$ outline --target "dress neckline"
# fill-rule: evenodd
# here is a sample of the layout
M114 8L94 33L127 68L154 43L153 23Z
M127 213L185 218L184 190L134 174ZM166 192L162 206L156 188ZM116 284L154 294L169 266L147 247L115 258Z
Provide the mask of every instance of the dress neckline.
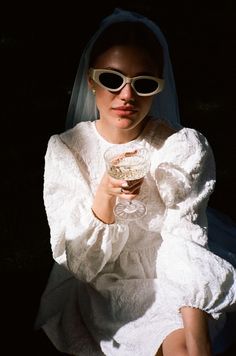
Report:
M116 145L116 143L112 143L106 140L98 131L96 125L96 120L90 122L91 124L91 126L96 135L99 139L101 141L107 145ZM139 143L143 141L144 137L143 138L143 133L145 130L145 128L144 128L137 138L128 142L132 143ZM128 143L127 141L127 143L123 143L126 144ZM121 146L122 144L122 143L120 144Z

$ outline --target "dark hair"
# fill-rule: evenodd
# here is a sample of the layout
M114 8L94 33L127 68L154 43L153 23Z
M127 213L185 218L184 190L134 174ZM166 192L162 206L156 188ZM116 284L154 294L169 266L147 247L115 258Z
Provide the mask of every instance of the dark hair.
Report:
M98 38L95 42L90 55L90 60L89 65L93 66L98 56L110 48L116 45L132 45L147 51L156 63L156 65L161 75L163 71L163 53L162 48L159 42L154 34L147 26L140 22L119 22L113 24L109 26L100 34Z

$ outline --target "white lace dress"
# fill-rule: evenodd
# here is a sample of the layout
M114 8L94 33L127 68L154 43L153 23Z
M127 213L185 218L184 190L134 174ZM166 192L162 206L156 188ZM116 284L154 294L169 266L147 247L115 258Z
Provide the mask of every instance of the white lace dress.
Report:
M236 275L234 267L228 262L209 251L207 243L207 221L205 212L209 197L214 188L215 180L214 160L211 149L205 137L194 129L183 128L173 133L159 120L151 122L136 141L147 147L151 154L151 166L142 186L139 198L146 203L148 210L146 217L127 223L120 221L110 225L104 224L93 215L91 208L94 195L105 169L103 153L111 144L104 140L96 130L95 122L82 122L72 129L59 135L54 135L50 138L45 158L44 197L46 211L50 228L52 253L56 262L43 295L36 325L42 327L56 347L61 351L75 355L144 356L154 356L166 336L174 330L183 327L179 310L183 305L203 309L210 315L209 320L212 336L216 335L224 323L224 312L236 310Z

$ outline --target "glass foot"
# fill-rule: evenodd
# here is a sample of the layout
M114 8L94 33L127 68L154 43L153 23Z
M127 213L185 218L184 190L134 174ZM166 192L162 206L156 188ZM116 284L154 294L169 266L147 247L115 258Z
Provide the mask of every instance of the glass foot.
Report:
M125 220L135 220L138 218L140 218L146 215L147 211L145 204L140 201L136 200L131 200L133 201L129 201L121 202L117 203L115 207L114 208L114 214L118 217Z

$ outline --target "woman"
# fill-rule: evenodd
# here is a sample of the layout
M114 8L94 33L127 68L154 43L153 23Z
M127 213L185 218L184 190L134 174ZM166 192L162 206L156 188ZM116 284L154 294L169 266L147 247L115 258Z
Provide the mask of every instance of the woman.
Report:
M118 9L105 19L87 46L82 56L71 98L66 131L50 138L45 158L44 202L50 228L52 253L56 262L43 296L37 322L37 327L42 327L57 349L72 355L159 355L179 355L204 356L212 355L212 348L225 322L225 313L236 309L236 275L234 266L209 250L208 244L206 211L208 199L214 188L215 180L214 158L207 139L194 129L184 128L179 124L179 115L174 80L166 41L156 24L138 14ZM121 145L133 141L149 149L151 160L150 172L145 177L128 186L126 181L112 178L105 172L104 151L115 143ZM113 210L117 198L134 199L137 195L147 206L147 213L143 218L130 222L116 219Z

